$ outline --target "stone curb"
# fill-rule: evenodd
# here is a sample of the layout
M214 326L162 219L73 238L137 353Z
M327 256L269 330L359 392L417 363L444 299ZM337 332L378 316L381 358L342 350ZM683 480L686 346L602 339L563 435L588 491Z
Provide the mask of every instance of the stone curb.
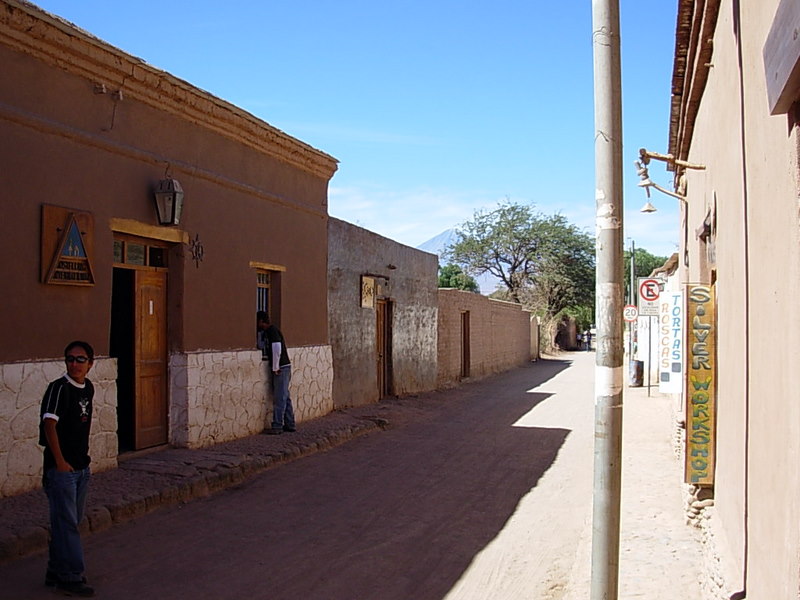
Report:
M323 428L309 439L298 442L288 442L281 447L268 450L262 454L233 456L214 447L186 452L205 457L192 465L202 473L183 476L167 481L156 489L130 494L123 494L117 499L105 501L99 505L90 505L81 524L81 533L85 536L140 517L164 507L190 502L240 484L270 468L341 445L359 436L389 427L386 419L370 417L357 417L354 423L331 428ZM48 522L9 531L0 531L0 565L46 549L48 544L49 530ZM158 464L157 453L146 457L142 461ZM116 470L112 470L93 475L97 479ZM142 470L143 477L151 475L146 470ZM4 500L0 499L0 509Z

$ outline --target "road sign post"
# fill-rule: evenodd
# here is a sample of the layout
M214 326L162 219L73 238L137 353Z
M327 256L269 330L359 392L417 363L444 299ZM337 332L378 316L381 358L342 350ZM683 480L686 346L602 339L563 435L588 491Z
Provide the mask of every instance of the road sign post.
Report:
M655 278L644 278L640 277L638 280L639 316L658 316L659 312L659 307L658 300L664 283L660 280Z
M639 316L646 316L648 320L647 335L648 359L646 364L647 374L647 382L648 396L650 396L651 378L653 337L652 317L659 317L659 298L662 290L665 284L663 280L650 277L638 278L639 306Z

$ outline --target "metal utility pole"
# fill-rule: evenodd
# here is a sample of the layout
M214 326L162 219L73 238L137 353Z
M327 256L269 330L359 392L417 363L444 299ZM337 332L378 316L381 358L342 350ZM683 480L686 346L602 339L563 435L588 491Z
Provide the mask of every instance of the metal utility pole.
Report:
M630 272L630 304L635 305L637 292L635 283L636 281L635 267L636 263L635 258L635 242L632 238L631 241Z
M631 238L630 277L629 304L636 306L637 304L636 300L637 296L635 268L635 241ZM634 339L637 323L636 319L628 324L629 334L628 336L629 340L629 362L634 361Z
M623 245L621 77L620 54L619 0L593 0L593 44L594 54L596 221L596 287L597 343L595 377L595 428L591 600L616 600L618 596L621 472L623 357L623 323L622 312L624 292Z

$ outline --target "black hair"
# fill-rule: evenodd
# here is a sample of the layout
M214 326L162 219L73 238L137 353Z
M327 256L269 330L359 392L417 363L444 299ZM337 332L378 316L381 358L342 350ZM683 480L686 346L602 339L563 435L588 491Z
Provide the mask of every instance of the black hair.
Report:
M77 340L71 342L65 347L64 352L64 356L66 357L68 352L75 347L79 347L85 351L88 357L90 362L92 362L94 358L94 351L92 347L88 342Z
M267 323L270 323L268 315L266 311L257 311L257 322L259 321L263 321Z

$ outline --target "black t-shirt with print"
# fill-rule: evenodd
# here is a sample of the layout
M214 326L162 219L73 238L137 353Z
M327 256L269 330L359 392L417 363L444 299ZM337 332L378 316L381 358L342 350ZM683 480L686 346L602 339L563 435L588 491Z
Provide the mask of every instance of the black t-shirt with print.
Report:
M85 469L89 464L89 436L92 418L94 387L87 378L82 388L64 376L50 383L44 395L40 415L40 427L39 444L44 446L44 470L55 467L55 459L47 443L44 428L44 414L52 414L58 417L56 427L60 448L65 460L76 470Z

